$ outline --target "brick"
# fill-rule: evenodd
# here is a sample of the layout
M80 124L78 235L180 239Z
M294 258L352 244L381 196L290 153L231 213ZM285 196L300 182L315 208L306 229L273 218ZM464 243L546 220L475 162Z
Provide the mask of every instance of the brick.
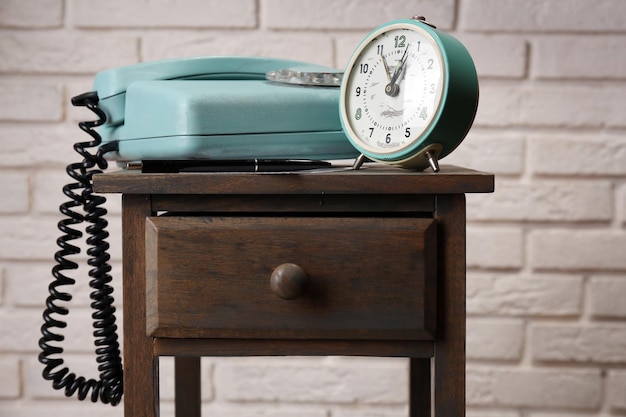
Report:
M6 267L7 292L12 305L22 307L35 307L43 309L44 301L48 295L48 285L53 279L51 272L52 267L51 262L27 262L23 263L11 263ZM81 288L82 295L88 297L87 285L85 285L81 282L77 288ZM84 301L78 305L88 306L88 302ZM74 297L80 300L86 297Z
M552 316L556 317L578 315L582 313L583 287L583 277L552 274L538 275L478 274L470 273L467 280L467 311L469 315L528 316Z
M525 327L522 320L500 319L483 319L469 318L467 324L467 358L470 360L482 360L515 361L521 358L524 343Z
M608 395L608 402L612 410L622 411L626 410L626 397L624 394L626 391L626 371L622 370L610 370L608 377L607 385Z
M399 411L369 411L358 411L360 412L337 410L339 411L332 411L332 417L405 417L407 412ZM328 414L320 414L320 417L326 417ZM293 417L296 417L295 413Z
M618 201L618 219L622 225L626 223L626 186L623 186L618 189L617 195Z
M34 124L23 123L19 124L7 123L0 123L0 146L2 150L0 154L0 165L6 168L17 167L27 167L44 165L57 167L60 171L69 163L78 160L78 155L73 151L72 146L75 142L82 140L83 133L76 127L63 124L40 123Z
M6 289L5 291L6 286L5 281L6 283L6 271L4 268L0 268L0 307L4 305L6 302Z
M490 32L494 31L511 32L549 32L570 31L589 32L608 31L622 32L624 28L621 17L626 13L626 5L620 0L597 0L591 9L587 0L573 0L565 3L559 0L530 0L522 2L515 0L464 0L462 6L460 14L460 26L465 30Z
M138 59L138 36L111 33L105 36L95 33L75 32L32 32L17 31L3 34L3 41L0 45L0 55L4 57L0 62L0 72L58 73L81 74L89 74L106 69L136 63Z
M467 267L519 269L523 264L524 243L524 237L520 229L512 227L489 227L467 226Z
M212 404L209 406L204 406L202 410L202 415L237 417L328 417L329 415L327 411L314 406L310 410L303 407L279 408L275 406L271 407L255 404L249 408L247 407L218 405L214 406ZM403 415L389 414L358 414L359 417L400 417ZM332 417L340 417L345 415L340 412L338 414L333 412ZM162 415L175 415L173 412L166 414L162 411Z
M588 128L611 127L624 127L626 123L620 104L626 94L626 88L621 85L600 85L540 83L535 84L491 83L482 83L479 107L475 122L476 126L506 127L519 126ZM593 103L593 106L585 106L580 103Z
M61 86L51 83L43 81L28 81L24 79L10 80L7 78L0 78L0 121L59 121L63 118L62 90Z
M174 371L174 357L159 357L159 397L161 401L174 401L175 396Z
M0 178L0 187L5 195L4 201L0 206L0 214L16 214L28 212L30 203L30 190L28 174L17 172L9 172L3 174Z
M569 36L539 37L533 42L531 63L533 63L531 71L532 75L538 78L553 79L569 79L584 78L605 80L610 79L622 79L626 71L626 36L596 36L592 37L577 35Z
M537 175L600 176L626 175L626 143L622 135L603 133L591 135L585 134L581 135L573 134L553 134L533 135L528 138L528 157L532 172Z
M37 342L40 336L40 327L43 322L41 316L41 309L26 310L18 309L0 309L0 333L3 337L0 337L0 353L13 352L17 353L34 352L38 350Z
M255 0L238 0L227 2L208 2L200 0L187 1L175 4L167 0L128 2L124 0L111 0L91 5L84 2L70 2L72 22L76 27L88 28L250 28L257 26Z
M3 375L0 379L0 399L11 399L18 398L21 394L21 381L22 381L20 369L20 362L18 358L6 357L0 357L0 375Z
M5 269L6 293L11 305L18 307L28 307L41 309L45 299L49 296L48 285L54 280L51 270L54 265L51 255L49 262L40 262L8 263ZM86 267L77 271L70 271L65 274L75 279L77 284L71 286L59 287L65 292L72 294L73 298L71 304L72 308L89 308L91 301L89 294L93 291L90 287ZM113 263L110 275L114 278L111 285L115 288L114 299L121 301L121 276L122 272L120 263Z
M443 163L461 166L502 175L520 175L524 169L524 137L516 133L503 132L495 133L486 132L480 129L473 129L458 147L450 155L445 158ZM471 201L486 196L482 194L478 196L468 195L468 216L472 216Z
M0 258L20 260L50 260L58 248L55 243L60 234L57 228L57 222L62 219L60 215L55 217L43 216L38 218L22 217L14 218L0 217L0 230L5 231L0 236ZM121 258L121 222L118 217L110 216L108 228L110 235L108 240L111 245L110 253L114 261ZM83 240L76 240L76 244L84 250Z
M531 327L531 345L533 359L540 361L556 362L603 363L621 363L626 362L626 326L594 323L592 327L573 325L548 325L536 324Z
M469 408L474 405L479 406L494 405L495 401L493 392L494 378L494 371L487 368L482 369L478 368L473 368L469 363L466 367L466 404Z
M516 411L506 410L502 409L490 410L479 409L475 410L468 408L466 414L467 417L520 417L520 413Z
M334 42L336 58L336 66L343 70L347 65L352 55L360 43L367 34L369 29L359 29L356 34L352 32L346 33L337 33L334 38Z
M597 221L610 222L613 217L613 184L608 181L574 181L570 180L556 181L545 181L521 182L496 179L495 193L472 199L468 209L468 218L475 220L498 220L570 222ZM595 204L587 204L592 200Z
M7 259L18 259L27 260L44 259L48 260L55 250L54 248L57 234L54 230L56 222L48 221L44 219L34 219L24 216L25 217L0 217L0 230L4 230L0 237L0 258Z
M365 404L404 404L407 399L407 375L404 362L394 361L375 361L370 365L366 362L360 362L355 365L348 363L320 364L318 360L284 359L280 361L233 361L220 363L216 366L215 383L220 389L220 396L229 402L260 402L346 404L360 403Z
M530 264L534 269L545 270L626 270L626 260L623 250L626 245L626 234L607 230L535 230L530 235Z
M50 414L50 410L54 410L54 414L65 417L82 417L86 416L95 417L122 417L123 407L113 407L95 406L90 402L78 402L75 398L65 399L63 393L57 391L57 396L54 400L48 401L38 401L35 403L20 404L16 405L10 403L4 404L0 404L0 415L15 417L30 417ZM163 414L166 415L173 415L173 411L172 414Z
M144 35L142 43L142 57L144 61L191 56L260 56L280 58L313 63L333 67L334 61L332 38L326 34L296 33L287 35L283 33L234 32L225 37L219 33L211 34L202 34L182 32L173 37L170 33L156 33Z
M458 38L465 46L473 58L479 78L479 79L490 78L497 78L501 79L512 78L520 79L526 75L527 67L527 52L528 46L525 37L501 35L496 36L470 33L459 33ZM498 56L498 60L493 58Z
M20 0L3 0L0 4L0 27L19 28L55 28L60 27L63 23L63 0L33 0L28 2L24 2Z
M535 409L557 409L584 410L596 409L601 403L603 394L602 390L603 380L599 370L571 370L567 369L549 370L535 369L531 370L478 368L470 367L467 371L467 402L469 406L531 407Z
M603 414L591 411L586 413L574 412L556 412L558 413L550 412L545 413L543 412L529 412L524 416L531 417L609 417L610 415Z
M422 15L426 16L428 21L443 29L450 29L454 23L455 11L455 2L451 0L444 0L436 2L430 2L426 0L416 0L409 5L401 0L388 0L383 3L375 0L364 0L345 3L328 0L322 0L315 2L311 2L304 0L262 0L260 9L262 26L273 29L373 29L385 22L397 19L409 19L415 15L417 10Z
M590 304L591 314L596 317L611 318L626 318L626 304L623 299L626 294L626 277L592 277L589 284Z

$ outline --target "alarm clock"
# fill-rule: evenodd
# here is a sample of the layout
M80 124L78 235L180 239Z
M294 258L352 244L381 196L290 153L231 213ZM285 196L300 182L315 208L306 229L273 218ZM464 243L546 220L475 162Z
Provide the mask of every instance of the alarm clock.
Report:
M434 171L439 171L438 161L454 150L466 136L473 122L477 110L479 93L477 73L470 54L460 41L448 34L438 30L420 16L411 19L391 21L380 26L367 35L354 52L348 63L341 83L340 98L340 119L345 133L352 144L361 154L354 166L357 170L364 159L368 159L411 169L422 170L430 166Z

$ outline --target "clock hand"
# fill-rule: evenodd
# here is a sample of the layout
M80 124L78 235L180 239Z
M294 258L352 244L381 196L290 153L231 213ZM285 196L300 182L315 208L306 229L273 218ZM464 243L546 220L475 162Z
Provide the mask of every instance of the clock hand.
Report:
M389 83L385 88L386 94L394 97L398 95L399 91L399 85L396 83L403 71L405 63L408 57L407 53L410 45L408 43L407 46L402 57L400 61L396 67L393 75Z
M396 67L394 74L391 80L391 83L395 83L401 74L404 68L404 65L408 57L407 53L410 45L407 45L407 46L401 59L399 63Z
M384 56L381 53L381 59L383 63L385 71L386 74L389 82L391 82L391 75L390 73L388 64Z

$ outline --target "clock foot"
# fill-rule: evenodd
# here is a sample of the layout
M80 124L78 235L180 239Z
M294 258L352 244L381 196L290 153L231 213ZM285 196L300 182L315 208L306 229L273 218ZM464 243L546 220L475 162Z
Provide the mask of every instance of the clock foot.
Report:
M438 162L435 152L432 150L428 150L425 155L428 160L430 166L434 172L439 172L440 168Z
M364 154L360 154L355 160L352 167L353 170L357 170L362 166L366 159L366 157Z

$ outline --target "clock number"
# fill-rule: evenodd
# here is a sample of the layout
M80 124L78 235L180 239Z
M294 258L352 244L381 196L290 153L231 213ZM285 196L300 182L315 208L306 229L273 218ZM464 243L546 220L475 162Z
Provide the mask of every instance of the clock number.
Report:
M426 68L430 69L433 69L434 60L433 59L429 59L428 62L428 67Z
M362 112L361 108L357 108L355 115L355 119L358 120L360 120L362 116Z
M373 126L372 128L371 126L369 129L370 130L370 134L369 137L372 137L374 130Z
M436 86L433 82L430 86L430 93L433 94L436 92Z
M424 120L426 120L428 118L427 107L423 107L420 112L419 117Z
M410 129L408 126L405 131L405 137L408 138L410 137Z
M361 93L361 88L359 87L357 87L355 91L356 91L356 96L359 97Z
M391 143L391 135L392 134L388 133L385 138L385 143L387 144Z
M401 48L405 47L406 37L405 35L400 35L402 36L395 36L394 40L395 42L395 48Z
M360 73L363 74L367 73L369 68L367 63L363 63L365 64L360 64Z
M377 53L378 55L382 55L383 53L384 45L377 45Z

